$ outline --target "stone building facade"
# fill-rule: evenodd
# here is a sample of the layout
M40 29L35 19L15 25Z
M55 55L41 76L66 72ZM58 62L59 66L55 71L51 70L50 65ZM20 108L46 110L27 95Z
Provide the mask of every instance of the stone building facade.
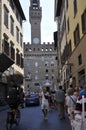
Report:
M23 67L23 38L22 21L27 19L25 17L25 16L20 3L19 0L15 1L16 0L0 0L0 96L1 96L5 97L9 88L11 85L11 81L15 83L20 84L23 80L23 72L24 74Z
M74 2L70 0L71 1L66 1L66 21L67 25L66 29L68 30L67 37L67 41L68 45L72 46L70 47L70 51L71 53L69 55L69 63L72 63L73 65L70 70L71 75L72 79L72 83L73 87L82 85L82 87L85 83L86 85L86 59L85 61L86 53L85 49L86 47L86 42L85 44L86 38L86 1L82 1L82 2L79 0L78 1L74 0Z
M52 84L52 88L54 86L56 86L56 74L57 66L55 58L56 58L56 50L54 50L54 45L53 41L52 43L41 43L41 27L42 11L42 7L40 7L40 0L30 0L29 14L29 18L31 26L31 43L24 43L24 82L25 90L29 90L29 89L33 91L33 90L37 90L36 91L40 89L44 82L49 82Z
M56 58L56 53L57 53L54 49L54 43L45 43L37 45L27 43L27 45L25 42L24 47L24 76L25 90L29 90L29 89L33 91L34 90L39 90L45 82L49 82L52 86L52 88L56 88L57 82L57 65L56 61L57 62L55 58Z
M65 47L63 51L63 55L61 52L61 61L62 70L65 70L63 76L63 86L65 83L68 88L70 85L70 83L73 87L73 88L77 86L84 86L86 83L86 59L85 61L86 53L85 49L86 47L86 42L85 44L86 38L86 1L74 0L75 1L69 0L55 0L56 3L57 1L56 7L58 8L55 8L56 17L61 18L62 11L63 7L63 3L65 3L64 9L65 7L65 13L64 11L66 18L66 43ZM57 12L59 12L59 17L57 16ZM60 29L59 32L61 33ZM64 32L64 27L63 30ZM62 43L61 44L62 46Z

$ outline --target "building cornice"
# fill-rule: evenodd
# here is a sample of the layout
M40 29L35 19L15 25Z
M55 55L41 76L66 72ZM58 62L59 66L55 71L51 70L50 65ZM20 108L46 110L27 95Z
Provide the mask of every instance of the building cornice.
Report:
M13 0L13 1L19 12L23 20L26 20L26 18L23 11L20 3L19 0Z

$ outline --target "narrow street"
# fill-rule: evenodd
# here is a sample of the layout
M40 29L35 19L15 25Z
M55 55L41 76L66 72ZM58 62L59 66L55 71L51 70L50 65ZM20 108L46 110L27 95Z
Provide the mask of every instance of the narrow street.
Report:
M21 110L21 120L19 126L15 126L15 124L11 130L71 130L71 127L69 121L67 117L63 120L61 120L59 119L57 111L54 109L51 110L53 111L49 112L48 116L48 120L45 121L43 118L43 117L40 106L38 107L29 107L22 109ZM6 122L6 114L8 110L7 110L0 112L0 130L6 130L5 124Z

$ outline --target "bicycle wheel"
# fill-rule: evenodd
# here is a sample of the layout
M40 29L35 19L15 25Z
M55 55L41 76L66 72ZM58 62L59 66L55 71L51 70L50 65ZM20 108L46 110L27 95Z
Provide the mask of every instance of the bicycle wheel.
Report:
M12 124L8 123L6 123L6 130L10 130L12 128Z
M11 113L9 111L7 115L6 126L6 130L10 130L12 128L11 117Z
M16 125L19 125L20 121L21 115L20 111L18 110L16 117Z

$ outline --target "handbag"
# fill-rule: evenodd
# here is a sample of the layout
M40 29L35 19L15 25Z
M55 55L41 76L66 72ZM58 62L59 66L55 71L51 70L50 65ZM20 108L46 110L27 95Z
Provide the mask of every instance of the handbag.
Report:
M72 97L70 96L69 96L72 100L75 105L76 105L76 103Z
M45 92L44 95L45 99L48 99L49 97Z
M48 95L46 95L44 94L45 99L48 99Z

